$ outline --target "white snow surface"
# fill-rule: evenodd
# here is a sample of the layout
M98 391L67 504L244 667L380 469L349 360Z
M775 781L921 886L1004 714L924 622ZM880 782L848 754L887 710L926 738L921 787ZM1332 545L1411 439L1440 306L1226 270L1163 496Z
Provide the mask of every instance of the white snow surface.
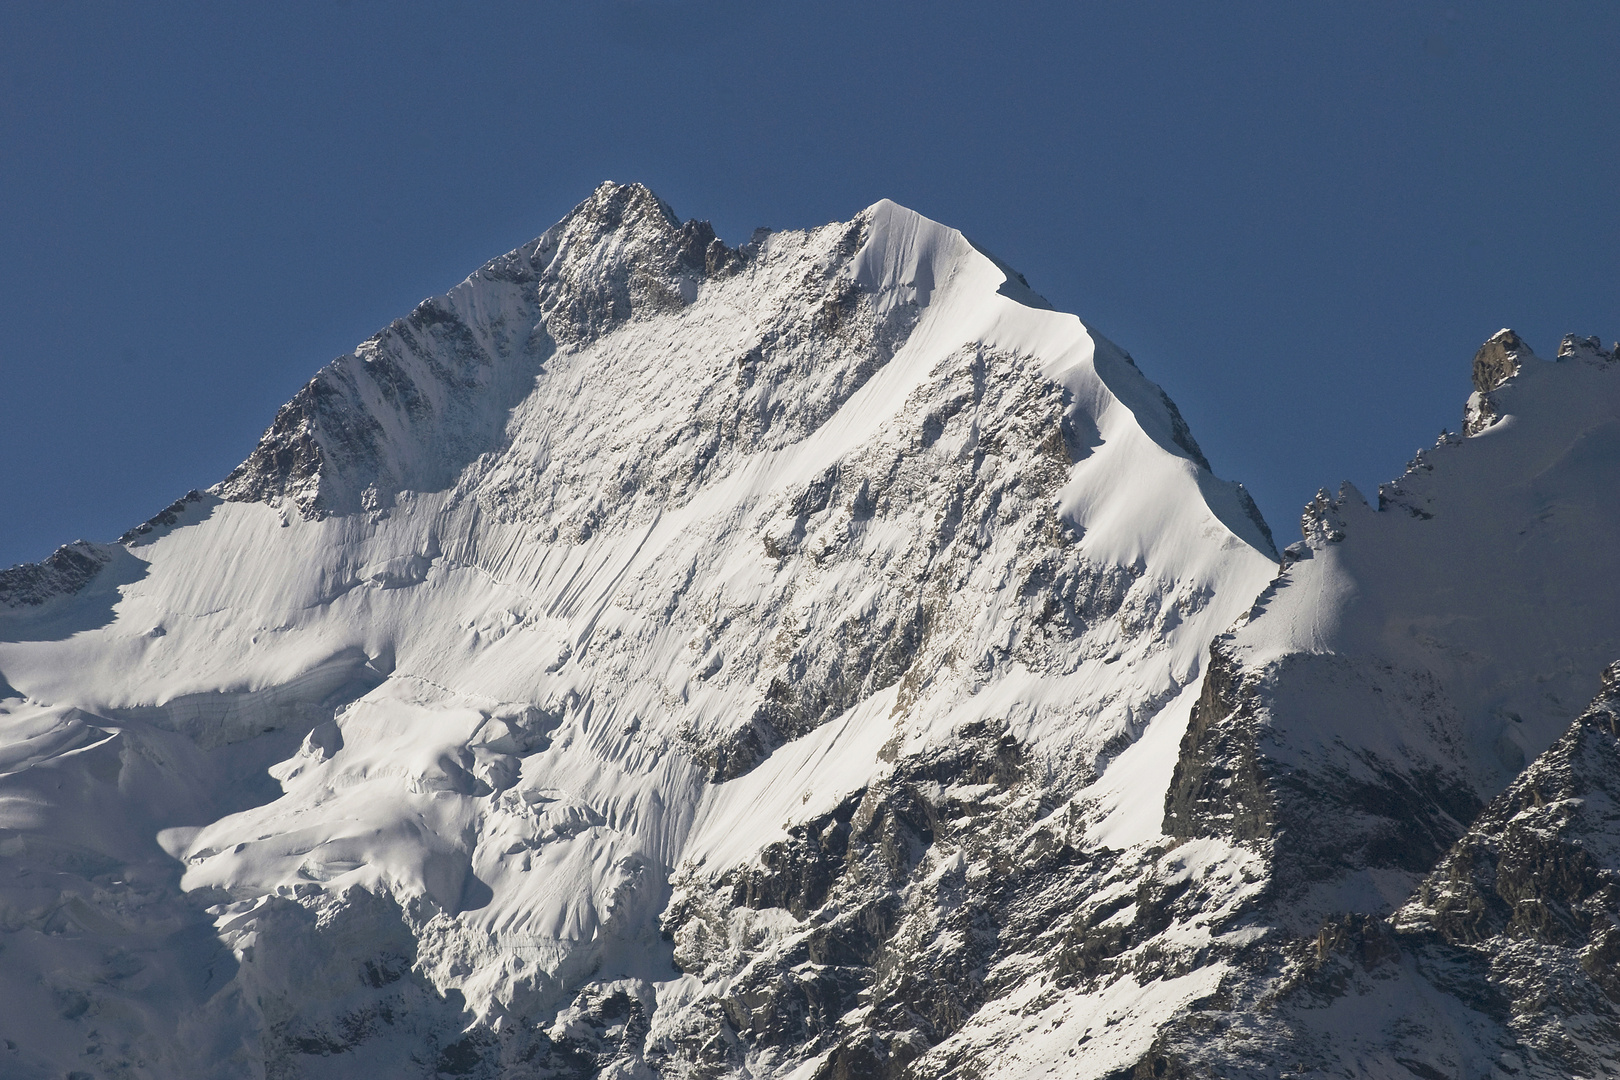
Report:
M850 225L768 235L740 271L684 284L679 299L573 340L561 333L513 371L494 366L462 406L438 405L431 430L406 427L366 388L387 452L350 489L328 447L326 512L310 512L311 482L264 501L193 500L173 523L101 550L110 560L88 589L0 613L0 780L0 852L28 873L0 878L3 997L38 1005L0 1017L0 1032L21 1046L0 1073L41 1077L118 1058L131 1076L246 1075L266 1030L273 991L248 929L269 896L310 904L356 885L397 901L419 943L418 967L440 991L460 990L472 1017L555 1012L585 979L638 978L690 997L657 931L671 876L683 864L716 876L972 720L999 722L1073 791L1088 784L1106 812L1096 839L1120 847L1156 840L1170 771L1210 639L1233 624L1277 571L1273 553L1234 486L1215 480L1178 437L1174 410L1119 349L1037 298L959 233L885 200L857 216L858 251L839 254ZM1583 633L1579 613L1615 599L1602 588L1543 597L1533 565L1550 544L1580 543L1614 583L1616 509L1566 501L1587 456L1620 437L1608 373L1519 381L1591 420L1549 460L1524 460L1512 415L1480 437L1434 455L1436 468L1481 473L1488 501L1428 522L1366 512L1350 522L1353 540L1297 565L1244 646L1420 650L1432 665L1474 665L1479 634L1527 659L1481 671L1469 737L1488 747L1509 708L1523 715L1532 754L1585 699L1586 671L1539 669L1545 639ZM889 621L898 596L929 618L891 675L856 672L842 696L739 775L716 778L714 752L836 640L855 651ZM527 289L485 268L439 300L484 341L545 331ZM1051 633L1041 558L1118 583L1125 595L1106 617ZM1435 559L1373 603L1359 590L1361 560L1395 530L1431 530ZM1115 986L1097 1009L1164 1011L1214 978L1194 985ZM1048 1019L1053 1059L1106 1020L1064 1005ZM586 276L638 242L629 222L578 262ZM1461 544L1475 567L1506 559L1497 577L1454 581L1438 571ZM861 296L852 339L816 320L849 289ZM989 512L940 542L970 479ZM333 365L361 387L386 334ZM1022 1047L1006 1075L1044 1074L1039 1039ZM1512 634L1481 616L1502 608L1542 613ZM870 326L893 328L893 349L861 348ZM567 258L579 214L548 234ZM1579 644L1613 659L1614 641ZM1058 461L1051 486L1030 479ZM1316 593L1357 598L1324 607Z
M1286 570L1222 644L1240 667L1262 675L1265 751L1274 762L1323 775L1378 782L1379 771L1453 778L1484 804L1563 733L1598 691L1601 671L1620 654L1620 549L1620 503L1614 499L1615 462L1620 459L1620 364L1587 348L1548 362L1525 351L1518 372L1490 393L1496 419L1469 437L1447 434L1416 456L1401 479L1382 485L1376 509L1349 483L1333 498L1323 491L1304 517L1306 540L1285 550ZM1366 869L1324 884L1294 909L1302 927L1336 910L1387 912L1403 903L1422 875L1388 869Z
M1347 483L1329 511L1344 537L1295 545L1289 553L1297 557L1233 640L1235 655L1256 669L1290 654L1324 655L1416 673L1442 688L1456 714L1442 718L1439 737L1485 799L1499 791L1564 731L1598 691L1600 672L1620 654L1620 545L1620 503L1613 498L1614 461L1620 460L1620 364L1579 354L1552 362L1528 355L1518 372L1493 393L1499 418L1471 437L1447 436L1415 458L1404 477L1383 487L1380 512ZM1389 722L1340 694L1316 694L1308 701L1280 703L1275 711L1309 717L1312 731L1355 734L1363 746L1391 758L1425 725ZM1337 699L1360 720L1323 715ZM1309 737L1301 724L1290 735Z

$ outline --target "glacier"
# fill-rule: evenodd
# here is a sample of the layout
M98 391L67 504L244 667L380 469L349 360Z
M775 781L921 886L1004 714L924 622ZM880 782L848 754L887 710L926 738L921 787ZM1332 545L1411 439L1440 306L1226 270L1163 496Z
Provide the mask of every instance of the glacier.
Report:
M1369 504L1349 486L1308 506L1301 541L1282 552L1242 486L1216 478L1174 404L1124 353L957 232L886 200L844 222L727 244L638 185L605 184L543 236L492 262L324 368L282 408L249 458L211 490L192 492L112 544L79 542L0 578L0 1074L22 1077L891 1077L1410 1075L1559 1075L1577 1052L1448 987L1426 925L1442 864L1504 797L1579 725L1619 649L1612 493L1620 384L1612 354L1573 337L1556 364L1500 334L1482 349L1466 420ZM1321 975L1352 940L1383 960L1327 987ZM1444 947L1513 953L1508 930ZM1401 971L1383 1014L1364 1003ZM1582 1068L1614 1058L1583 1043Z

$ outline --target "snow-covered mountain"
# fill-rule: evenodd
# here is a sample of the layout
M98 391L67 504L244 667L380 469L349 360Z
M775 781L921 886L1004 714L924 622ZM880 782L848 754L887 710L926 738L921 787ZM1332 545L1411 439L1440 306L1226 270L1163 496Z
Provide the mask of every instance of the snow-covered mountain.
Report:
M78 543L0 578L0 1075L153 1077L576 1076L752 1077L1266 1075L1342 1059L1352 1075L1457 1075L1480 1064L1605 1062L1601 1032L1575 1058L1538 1028L1500 1019L1435 974L1459 949L1521 967L1520 914L1454 934L1460 846L1496 844L1526 762L1559 751L1620 647L1612 480L1620 463L1620 364L1584 340L1550 365L1509 334L1482 349L1464 437L1446 436L1370 507L1350 489L1316 500L1284 561L1242 487L1216 479L1171 401L1124 354L953 230L885 201L842 223L727 245L638 186L604 185L559 224L333 362L282 408L251 457L208 493L193 492L113 544ZM1341 938L1386 951L1412 988L1409 1025L1327 966ZM1620 867L1592 840L1597 875ZM1579 930L1608 949L1595 914Z
M1228 980L1220 1006L1193 1011L1160 1032L1162 1059L1228 1076L1270 1076L1283 1066L1351 1076L1591 1076L1611 1074L1620 1060L1613 1005L1594 1006L1607 992L1543 947L1568 944L1525 912L1537 890L1562 897L1548 909L1590 900L1581 925L1596 934L1620 913L1620 890L1589 894L1565 882L1560 842L1595 875L1620 873L1599 824L1546 834L1515 886L1474 855L1482 847L1524 847L1513 835L1564 818L1602 822L1601 781L1581 777L1614 751L1579 734L1613 709L1612 690L1589 712L1587 704L1611 680L1620 642L1620 364L1593 339L1566 338L1555 362L1543 361L1506 329L1480 348L1462 436L1446 434L1380 490L1375 508L1349 485L1306 506L1302 541L1285 550L1285 570L1262 595L1247 623L1219 637L1167 799L1166 831L1177 838L1222 838L1264 865L1265 892L1246 917L1245 977ZM1560 808L1545 819L1516 816L1541 775L1563 776ZM1564 1011L1585 1034L1558 1035L1538 1012L1563 998L1587 1001ZM1457 900L1470 867L1501 896ZM1421 927L1430 923L1453 949L1437 959ZM1520 912L1518 921L1500 927L1492 904ZM1592 785L1594 801L1585 818L1575 809ZM1570 780L1569 756L1586 755Z

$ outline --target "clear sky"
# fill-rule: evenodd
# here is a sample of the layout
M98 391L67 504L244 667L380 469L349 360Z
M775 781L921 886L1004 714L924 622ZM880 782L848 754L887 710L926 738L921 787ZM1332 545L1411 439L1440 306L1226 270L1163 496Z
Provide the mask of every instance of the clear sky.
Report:
M41 558L65 540L112 538L193 487L209 486L246 455L279 406L321 365L493 257L540 233L604 179L647 182L685 217L709 218L724 238L845 218L885 196L956 227L1022 271L1039 292L1127 348L1178 403L1219 474L1248 483L1284 545L1297 537L1298 508L1319 487L1352 478L1369 494L1461 414L1474 348L1505 324L1550 357L1563 333L1620 335L1620 3L1389 3L731 4L683 2L373 4L10 4L0 42L0 565Z

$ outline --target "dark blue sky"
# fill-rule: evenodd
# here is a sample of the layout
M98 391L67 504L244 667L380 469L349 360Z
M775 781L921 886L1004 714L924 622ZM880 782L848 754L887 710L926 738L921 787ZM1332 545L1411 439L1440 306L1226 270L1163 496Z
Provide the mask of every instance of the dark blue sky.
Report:
M0 565L39 558L71 538L111 539L187 490L215 482L248 452L278 406L322 364L492 257L538 234L605 178L647 182L685 216L710 218L724 238L845 218L885 195L959 228L1023 272L1037 289L1122 345L1175 397L1219 474L1248 483L1284 544L1296 538L1298 508L1319 487L1350 477L1370 493L1444 426L1458 427L1473 349L1506 324L1550 357L1564 331L1620 337L1620 5L1558 3L715 4L678 2L369 4L11 4L0 43Z

